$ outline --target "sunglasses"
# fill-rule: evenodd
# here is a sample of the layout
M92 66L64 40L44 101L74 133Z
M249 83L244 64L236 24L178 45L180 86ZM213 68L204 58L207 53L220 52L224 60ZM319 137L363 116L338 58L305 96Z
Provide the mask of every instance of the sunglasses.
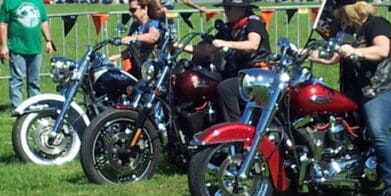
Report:
M138 6L137 7L133 7L129 8L129 12L134 13L135 12L140 8L142 7Z

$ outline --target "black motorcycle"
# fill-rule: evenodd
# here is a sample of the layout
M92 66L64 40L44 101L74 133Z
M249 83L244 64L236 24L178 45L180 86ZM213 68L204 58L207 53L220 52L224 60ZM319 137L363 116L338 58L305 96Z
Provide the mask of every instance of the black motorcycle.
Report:
M140 100L138 105L119 106L105 111L98 115L87 128L82 139L83 143L81 147L81 162L83 170L90 181L98 184L132 182L152 177L157 169L160 156L163 149L167 152L169 159L179 168L186 169L190 158L188 144L193 134L215 123L215 98L217 85L221 79L220 74L213 64L206 66L200 66L185 59L177 60L184 48L172 49L168 40L163 46L157 61L147 61L142 64L142 78L134 89L134 99ZM199 37L206 40L213 27L205 33L192 32L185 36L182 41L183 45L190 43L194 38ZM223 22L219 20L215 26Z
M78 154L81 143L79 138L82 134L84 130L90 123L90 119L110 106L117 104L129 104L131 100L127 97L127 93L131 87L137 83L137 79L128 73L122 70L115 65L104 55L97 51L107 45L120 45L120 38L113 38L99 42L94 47L89 47L82 57L78 61L64 57L53 57L50 61L52 67L51 72L51 77L54 82L58 83L57 90L60 94L43 94L32 97L26 100L14 111L12 115L17 117L12 130L12 142L15 153L24 161L32 162L38 164L62 164L75 158ZM80 104L74 101L79 91L84 98ZM136 48L131 43L129 46L130 51L136 53Z

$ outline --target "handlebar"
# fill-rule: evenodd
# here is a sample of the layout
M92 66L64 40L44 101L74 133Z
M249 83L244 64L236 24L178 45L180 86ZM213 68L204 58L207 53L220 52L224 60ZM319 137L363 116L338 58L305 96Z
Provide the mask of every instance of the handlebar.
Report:
M339 49L341 45L345 44L358 45L359 43L355 37L349 34L343 33L337 33L336 36L331 38L327 40L321 40L313 39L308 41L302 53L298 53L298 50L296 46L290 42L287 38L283 38L279 39L278 44L280 47L280 54L278 54L280 60L280 64L285 67L291 64L299 65L303 63L310 55L313 50L318 49L319 53L318 54L320 58L331 58L334 52L335 52ZM348 58L353 61L357 61L358 59L357 55L352 55Z
M309 41L305 48L304 47L303 52L299 53L297 48L296 45L292 44L287 38L283 38L278 41L278 45L280 46L280 51L279 58L280 56L280 61L287 61L287 59L291 59L294 64L302 64L310 55L313 50L318 49L319 49L319 57L322 58L330 58L332 54L338 50L341 44L341 39L333 38L332 38L328 40L318 40L314 39ZM282 64L286 63L290 63L288 62L282 62Z
M185 35L179 42L182 43L182 47L178 48L173 56L175 58L181 53L184 51L186 45L190 44L193 39L199 36L201 39L206 41L210 43L213 41L214 37L210 33L215 29L219 31L223 31L223 32L227 31L227 28L225 23L221 20L216 20L213 27L211 27L204 32L192 32ZM223 49L225 51L229 49Z
M93 51L97 51L103 47L109 44L116 46L122 45L121 44L121 38L117 37L112 38L108 39L107 39L100 42L99 42L92 47Z

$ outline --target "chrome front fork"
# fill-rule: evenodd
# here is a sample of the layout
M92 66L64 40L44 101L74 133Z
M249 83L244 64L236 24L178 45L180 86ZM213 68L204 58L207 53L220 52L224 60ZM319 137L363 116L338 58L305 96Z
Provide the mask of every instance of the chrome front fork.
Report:
M269 125L278 107L277 103L278 103L282 90L280 87L280 82L275 81L272 86L271 91L269 94L269 97L264 108L263 107L262 112L256 127L256 131L251 145L249 150L245 157L237 176L240 179L246 179L248 171L253 161L259 146L264 133ZM241 120L245 120L249 121L250 115L249 117L250 112L244 113Z

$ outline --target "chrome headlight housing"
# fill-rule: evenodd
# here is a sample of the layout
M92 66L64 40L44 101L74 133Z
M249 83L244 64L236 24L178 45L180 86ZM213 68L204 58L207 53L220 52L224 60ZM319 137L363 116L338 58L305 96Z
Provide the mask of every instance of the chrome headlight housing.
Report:
M72 74L72 71L76 68L77 62L73 60L63 57L54 57L50 59L51 65L51 72L50 76L52 80L53 81L59 83L68 81Z
M156 73L156 71L154 63L150 61L144 61L141 66L141 70L142 78L146 81L148 82L152 80L154 77Z
M251 69L245 69L239 71L239 89L240 95L243 100L247 102L251 101L255 101L259 104L263 106L268 98L271 87L276 74L275 72L270 71L257 68Z

